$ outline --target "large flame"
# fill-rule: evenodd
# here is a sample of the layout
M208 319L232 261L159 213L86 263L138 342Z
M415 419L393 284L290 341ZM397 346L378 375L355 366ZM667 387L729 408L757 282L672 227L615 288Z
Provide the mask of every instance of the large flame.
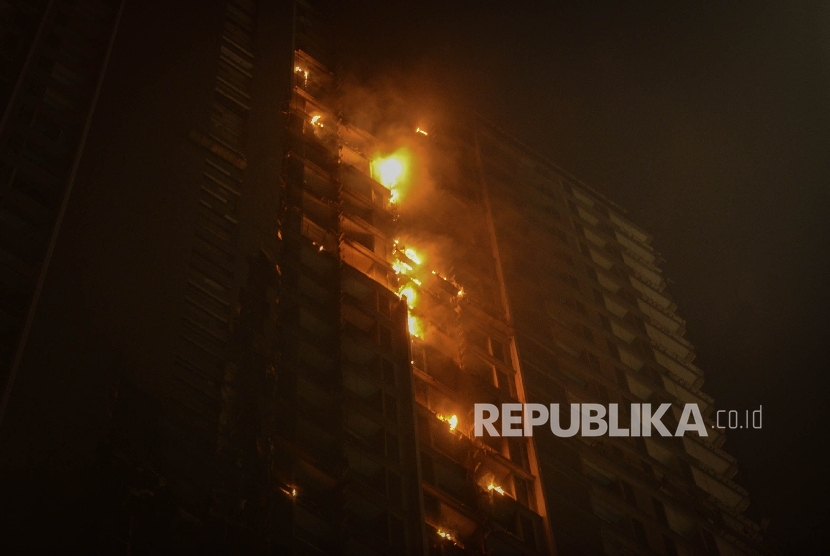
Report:
M410 310L414 308L417 301L417 294L412 284L408 284L401 288L399 292L399 296L406 297L407 306L408 306Z
M420 318L419 318L414 315L410 314L408 318L409 331L410 335L416 337L420 339L424 339L424 333L423 324Z
M391 156L390 157L377 159L373 165L373 170L379 182L386 187L390 189L394 188L404 173L404 165L401 159Z
M501 495L505 495L505 492L502 487L498 486L491 482L488 486L488 491L494 491L500 494Z
M454 414L450 416L446 416L439 414L437 416L439 420L443 421L448 423L450 431L455 431L458 425L458 417Z
M407 258L408 258L419 266L422 262L421 259L415 251L411 248L407 248L403 251Z
M409 272L412 271L412 267L404 262L398 260L394 260L392 264L392 268L397 274L408 275Z
M372 160L370 167L371 172L371 176L385 187L390 190L390 203L397 204L400 200L400 186L405 180L409 171L410 161L410 155L406 149L399 149L388 156L378 156Z

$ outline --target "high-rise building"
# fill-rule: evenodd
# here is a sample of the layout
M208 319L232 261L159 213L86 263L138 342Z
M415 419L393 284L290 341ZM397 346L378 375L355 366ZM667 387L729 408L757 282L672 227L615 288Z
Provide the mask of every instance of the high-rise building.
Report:
M435 555L766 554L758 526L743 516L747 493L732 481L736 461L719 448L724 438L711 426L712 400L701 391L702 376L662 277L649 235L625 218L626 212L482 119L470 114L423 129L404 118L381 140L357 125L340 100L330 10L308 4L230 0L213 2L125 4L114 43L115 8L111 8L110 63L97 91L68 182L74 185L53 247L36 255L49 263L41 292L22 297L14 332L0 434L3 504L15 512L3 521L3 537L24 548L63 547L128 554L199 550L212 553ZM672 404L671 429L686 402L699 405L710 433L705 437L556 437L539 426L533 436L474 435L474 404L559 403L568 423L567 403ZM2 159L8 166L44 170L46 163L11 154ZM98 13L104 2L67 2L66 13ZM32 46L29 65L47 56L45 47ZM4 237L23 242L29 230L18 227ZM5 196L4 224L17 222ZM623 408L619 426L629 426L632 418ZM31 99L35 112L48 102ZM54 20L41 14L41 28Z
M504 281L527 400L540 403L581 403L618 404L621 426L630 427L632 403L672 404L663 421L673 434L686 404L696 404L704 418L708 437L690 433L679 437L559 437L544 429L534 435L550 525L558 554L764 554L759 525L742 515L749 503L747 492L731 480L737 471L736 460L720 448L725 439L715 422L713 399L700 390L704 374L693 364L694 348L684 337L685 323L676 313L649 234L626 218L624 210L492 126L478 126L479 166L496 232Z
M0 100L4 107L0 121L0 239L2 254L2 297L0 301L0 383L14 378L22 352L19 348L25 341L70 193L114 40L122 2L118 1L20 1L4 2L0 8L0 33L3 37L0 49Z

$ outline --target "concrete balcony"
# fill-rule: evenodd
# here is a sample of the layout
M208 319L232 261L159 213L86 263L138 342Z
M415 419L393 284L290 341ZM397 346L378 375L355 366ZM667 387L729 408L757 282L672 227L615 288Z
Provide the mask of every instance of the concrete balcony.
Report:
M645 246L616 231L615 236L618 242L636 258L645 264L654 267L656 270L656 256L650 246Z
M685 322L676 315L672 313L667 313L638 298L637 303L639 310L646 315L654 324L662 329L666 332L672 334L682 335L685 327Z
M636 241L646 246L650 240L649 235L630 222L619 216L611 211L609 215L612 222L626 235Z
M663 348L661 351L667 351L680 360L684 362L691 362L694 358L694 354L691 344L686 340L666 333L648 323L645 323L646 331L653 344L657 344L657 346Z
M676 305L668 298L660 293L658 289L644 281L637 276L630 277L631 285L642 294L645 301L670 315L676 309Z
M693 478L696 485L711 496L716 501L720 504L731 510L739 512L745 510L749 503L748 492L740 486L724 477L717 477L693 465L691 468Z
M656 349L654 353L655 360L675 377L681 381L695 388L699 387L703 381L703 373L694 365L688 362L682 362L664 352Z
M662 291L665 287L665 282L660 271L641 262L627 253L623 251L622 256L625 263L633 272L636 276L642 280L657 292Z
M714 400L709 396L692 388L688 383L684 384L666 375L662 375L663 386L667 392L678 399L678 401L684 404L690 403L697 404L702 414L707 415L713 408L713 404Z

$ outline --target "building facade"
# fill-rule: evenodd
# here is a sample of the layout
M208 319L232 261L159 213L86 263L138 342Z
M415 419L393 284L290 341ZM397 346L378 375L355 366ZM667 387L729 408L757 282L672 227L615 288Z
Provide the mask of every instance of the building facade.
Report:
M125 4L106 79L99 79L96 113L86 127L90 145L75 157L73 197L61 197L66 215L38 303L23 295L10 345L16 353L0 435L6 504L17 511L3 526L8 538L21 547L68 547L128 554L199 550L212 553L431 555L766 554L758 526L741 515L748 503L746 492L730 480L738 469L713 428L708 438L557 437L540 427L533 436L475 436L474 404L671 403L675 422L684 403L696 403L711 426L712 400L699 390L704 380L668 293L648 234L625 218L625 211L473 114L423 130L413 121L382 140L356 125L341 101L331 6L228 0L224 2ZM33 315L26 345L19 342L28 310ZM51 536L30 534L48 521Z
M483 126L478 133L482 172L501 248L505 286L510 304L527 398L536 403L580 403L619 404L621 427L632 424L626 410L634 404L672 404L663 420L672 434L687 403L699 407L709 436L694 433L676 437L558 437L546 430L535 436L550 524L559 554L746 554L765 553L759 526L741 514L749 504L747 492L731 480L737 471L736 460L720 448L725 439L715 422L713 400L701 390L704 375L694 364L694 347L684 338L685 322L677 315L649 234L626 218L624 210L491 126Z
M0 184L2 199L2 300L0 304L0 383L13 382L46 272L66 207L118 26L122 2L78 2L42 1L38 2L5 2L1 8L3 45L0 54L0 99L4 107L0 122ZM7 397L5 393L0 406L0 412L4 411Z

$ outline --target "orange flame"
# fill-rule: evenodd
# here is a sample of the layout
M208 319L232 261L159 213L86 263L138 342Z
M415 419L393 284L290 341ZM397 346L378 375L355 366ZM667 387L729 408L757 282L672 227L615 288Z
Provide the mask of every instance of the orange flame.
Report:
M487 486L488 491L494 491L500 494L501 495L505 495L505 492L502 487L498 486L493 483L491 483Z
M397 204L400 200L400 194L399 187L407 176L410 164L410 157L409 152L405 149L399 149L390 155L385 157L379 156L373 159L370 166L371 177L390 190L390 204Z
M413 309L417 301L417 294L415 290L410 283L399 290L398 295L401 297L406 297L407 305L409 309Z
M436 417L440 420L448 423L450 431L455 431L458 425L458 417L454 414L450 416L446 416L439 414Z
M418 338L423 339L424 335L423 324L420 318L410 314L408 318L408 326L410 335Z

